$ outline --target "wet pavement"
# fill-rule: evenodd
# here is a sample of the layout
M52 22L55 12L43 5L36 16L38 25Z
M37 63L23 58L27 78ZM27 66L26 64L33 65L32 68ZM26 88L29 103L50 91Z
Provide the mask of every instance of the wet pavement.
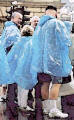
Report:
M41 112L37 112L35 111L36 112L27 111L23 111L18 109L16 110L11 111L11 109L10 110L9 106L6 105L6 102L0 102L0 120L74 120L74 117L69 116L69 118L64 119L56 118L52 118L52 119L48 117L50 116L39 113ZM14 107L10 107L12 108Z

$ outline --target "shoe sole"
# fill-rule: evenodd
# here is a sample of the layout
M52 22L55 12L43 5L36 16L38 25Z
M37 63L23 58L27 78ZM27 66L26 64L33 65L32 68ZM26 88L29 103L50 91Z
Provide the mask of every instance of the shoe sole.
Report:
M61 117L61 116L49 115L50 118L55 118L53 117L62 118L67 118L69 116Z

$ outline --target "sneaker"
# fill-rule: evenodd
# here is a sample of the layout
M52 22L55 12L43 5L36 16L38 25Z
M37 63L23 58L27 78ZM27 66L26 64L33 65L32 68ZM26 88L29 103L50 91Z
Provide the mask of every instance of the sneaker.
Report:
M0 97L0 102L3 102L1 95Z
M46 115L48 115L49 112L45 109L44 108L43 113Z
M2 102L6 102L6 95L2 95L1 100L2 98Z
M62 113L60 110L56 109L52 109L49 114L49 117L54 117L67 118L68 116L68 114L66 113Z
M34 111L34 109L28 106L26 108L27 111Z
M26 111L33 111L35 110L29 107L30 106L24 107L23 107L19 106L19 110Z

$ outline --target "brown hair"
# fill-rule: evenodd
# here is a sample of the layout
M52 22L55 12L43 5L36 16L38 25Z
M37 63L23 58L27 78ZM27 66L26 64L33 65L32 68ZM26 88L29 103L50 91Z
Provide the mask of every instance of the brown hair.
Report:
M22 29L21 31L21 35L24 36L32 36L34 31L34 30L30 25L25 25Z

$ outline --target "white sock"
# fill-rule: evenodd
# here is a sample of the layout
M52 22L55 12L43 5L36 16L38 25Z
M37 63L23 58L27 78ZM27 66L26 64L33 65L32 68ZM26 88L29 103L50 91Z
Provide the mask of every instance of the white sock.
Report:
M28 92L30 90L25 90L25 89L18 86L18 105L21 107L27 107Z
M48 99L46 100L45 100L41 103L43 103L43 109L45 109L48 113L50 110L50 100Z
M50 100L50 111L53 109L57 109L56 100Z

